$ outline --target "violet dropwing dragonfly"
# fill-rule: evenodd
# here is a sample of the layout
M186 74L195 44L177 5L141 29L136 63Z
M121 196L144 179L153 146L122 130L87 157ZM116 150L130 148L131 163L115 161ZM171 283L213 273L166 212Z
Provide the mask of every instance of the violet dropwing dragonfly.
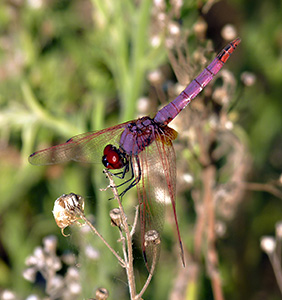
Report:
M147 116L120 124L103 130L85 133L72 137L65 143L46 149L38 151L30 155L29 162L34 165L47 165L61 163L73 160L78 162L97 163L103 163L105 167L123 180L122 186L123 190L119 196L123 196L132 187L136 186L139 203L142 249L145 262L148 268L148 250L144 241L145 233L151 230L155 230L160 234L164 219L164 207L168 200L171 202L179 241L181 258L184 266L184 253L177 218L175 205L176 177L176 158L172 142L177 136L177 132L167 125L191 102L215 76L223 66L240 42L239 37L226 46L215 58L174 100L157 112L153 119ZM131 174L129 179L124 178L126 174Z

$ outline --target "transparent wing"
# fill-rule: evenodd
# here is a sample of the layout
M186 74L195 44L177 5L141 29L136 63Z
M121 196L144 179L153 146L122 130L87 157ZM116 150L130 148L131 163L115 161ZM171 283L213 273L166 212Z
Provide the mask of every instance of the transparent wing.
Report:
M119 138L125 127L128 122L122 124L98 131L85 133L75 136L70 139L66 142L49 148L38 151L30 155L29 162L34 165L48 165L66 162L71 160L80 162L93 163L100 163L102 158L103 154L104 147L108 144L112 144L118 147L119 145Z
M172 129L167 126L164 132L156 131L154 140L150 146L148 147L138 155L139 163L141 170L141 179L137 186L138 196L140 208L140 219L142 242L142 248L146 264L149 272L155 259L158 259L160 247L159 245L154 245L146 246L145 233L151 230L156 230L160 235L162 231L165 215L165 205L171 203L174 213L178 235L181 242L175 210L176 169L176 161L174 149L172 144L172 140L176 139L177 133ZM138 170L135 162L135 172Z

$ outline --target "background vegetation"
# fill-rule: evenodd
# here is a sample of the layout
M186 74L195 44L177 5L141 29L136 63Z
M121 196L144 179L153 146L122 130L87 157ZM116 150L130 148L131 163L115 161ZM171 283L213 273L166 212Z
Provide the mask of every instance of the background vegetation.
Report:
M93 291L100 286L107 288L112 299L129 299L123 272L115 259L95 237L80 234L74 230L70 238L63 238L52 217L53 201L64 193L74 192L85 197L87 214L92 214L99 229L109 242L115 245L118 235L110 225L108 211L116 205L108 199L111 193L98 191L108 184L100 166L83 166L76 163L46 167L29 166L27 159L32 152L64 141L76 134L108 127L144 114L154 115L160 105L172 100L178 92L171 92L177 81L185 86L203 67L227 41L226 25L230 23L241 38L242 42L224 69L232 70L231 79L221 78L228 85L221 90L227 98L227 105L220 95L218 104L212 91L221 86L221 81L212 84L195 102L195 107L187 107L176 123L179 135L175 145L178 161L178 195L177 202L182 235L187 253L187 274L183 274L169 211L163 235L162 253L156 273L143 299L173 299L177 279L188 292L185 299L221 299L215 292L215 279L213 271L219 272L223 294L226 299L282 299L269 259L260 248L260 238L265 235L275 235L275 225L282 220L281 187L282 157L282 111L281 106L282 84L282 3L278 0L185 1L179 8L175 1L155 1L49 0L11 0L0 2L0 228L0 291L10 289L22 299L33 293L44 296L44 280L37 278L35 283L28 282L22 276L26 259L47 235L56 235L58 239L58 255L71 251L78 254L82 295L78 299L94 297ZM197 241L201 217L198 205L205 196L205 170L201 145L195 136L203 136L205 145L211 148L209 137L212 133L211 118L221 123L223 117L227 117L237 143L217 135L212 142L229 141L235 152L227 152L215 163L217 184L213 203L224 205L216 207L214 250L219 261L209 266L209 236L202 234L203 241ZM146 275L140 253L136 250L137 282L140 287ZM188 45L187 61L174 64L173 55ZM134 191L124 201L125 208L132 212L136 201ZM97 255L90 259L84 250L88 244ZM237 183L234 189L219 188L230 182ZM225 200L231 196L231 202L220 202L217 198L219 191ZM235 168L230 165L231 159L235 165L239 154L240 159ZM173 30L181 29L180 37ZM215 104L210 108L208 98Z

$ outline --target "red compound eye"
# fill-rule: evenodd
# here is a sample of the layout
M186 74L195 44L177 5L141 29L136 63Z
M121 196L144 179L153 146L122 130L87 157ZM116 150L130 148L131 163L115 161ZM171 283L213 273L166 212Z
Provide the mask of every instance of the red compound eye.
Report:
M123 167L124 167L125 163L124 162L124 157L122 154L115 146L111 145L107 145L104 149L104 155L102 159L102 162L106 168L111 169L119 169Z

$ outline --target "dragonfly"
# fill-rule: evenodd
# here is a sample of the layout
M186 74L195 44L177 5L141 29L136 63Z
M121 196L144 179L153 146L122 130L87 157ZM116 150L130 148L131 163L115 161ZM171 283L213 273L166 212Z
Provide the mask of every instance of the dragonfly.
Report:
M124 189L120 194L121 198L132 188L136 186L139 204L139 216L142 252L147 267L149 263L150 253L144 238L147 231L154 230L161 234L164 221L164 208L166 203L171 203L179 245L182 263L185 267L184 251L176 211L176 157L172 142L177 138L177 132L168 125L204 88L215 76L224 65L240 42L240 38L236 38L220 51L216 57L174 100L159 110L153 118L146 116L111 127L102 130L80 134L73 137L61 144L35 152L29 156L29 162L34 165L49 165L73 161L87 163L102 163L106 169L123 181L118 187Z

